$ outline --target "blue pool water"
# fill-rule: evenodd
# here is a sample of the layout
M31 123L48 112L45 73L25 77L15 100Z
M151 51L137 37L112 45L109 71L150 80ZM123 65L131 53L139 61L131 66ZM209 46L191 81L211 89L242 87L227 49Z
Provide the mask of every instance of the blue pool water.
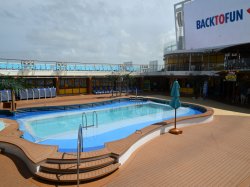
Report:
M41 114L25 115L18 117L17 121L19 122L20 128L24 133L23 138L36 143L50 145L59 145L59 151L66 152L75 152L77 143L77 133L79 125L83 123L84 125L93 126L83 130L83 141L84 151L90 151L102 148L104 147L105 142L108 142L124 138L138 130L143 128L151 124L175 117L174 116L174 110L169 105L156 103L151 101L136 103L132 101L122 101L122 102L103 105L90 108L59 112L47 113ZM201 113L200 111L192 109L188 107L180 107L177 111L177 116L187 116Z
M4 123L1 121L0 122L0 131L4 129L5 127Z

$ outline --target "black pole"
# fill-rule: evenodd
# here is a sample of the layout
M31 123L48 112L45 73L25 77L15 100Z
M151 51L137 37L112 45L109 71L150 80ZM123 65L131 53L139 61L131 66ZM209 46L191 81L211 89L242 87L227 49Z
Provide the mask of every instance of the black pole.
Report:
M176 128L176 107L175 109L175 130Z

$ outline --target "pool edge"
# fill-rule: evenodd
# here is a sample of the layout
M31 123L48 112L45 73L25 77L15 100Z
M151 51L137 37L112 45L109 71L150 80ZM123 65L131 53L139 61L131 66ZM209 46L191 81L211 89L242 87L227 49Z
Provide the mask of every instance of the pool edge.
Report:
M18 125L15 120L13 120L2 118L7 125L5 129L0 132L0 148L9 153L14 154L24 161L34 175L39 169L40 163L44 161L53 155L60 157L64 153L59 153L57 146L41 145L32 143L25 140L21 138L22 132L18 130ZM162 122L153 124L139 130L125 138L115 141L106 143L104 148L102 150L89 152L89 157L92 155L96 156L103 154L111 155L112 157L116 158L116 162L119 162L122 166L139 147L158 136L168 132L168 130L172 127L174 123L173 119L169 120L166 120ZM213 109L205 106L189 103L184 103L182 104L187 105L204 110L205 112L200 114L184 117L177 118L177 123L178 127L185 127L199 124L206 123L212 120L214 112ZM44 155L38 158L36 157L37 153L32 152L32 146L35 150L35 147L41 149ZM166 103L166 100L152 97L143 97L146 99L153 99L160 100Z

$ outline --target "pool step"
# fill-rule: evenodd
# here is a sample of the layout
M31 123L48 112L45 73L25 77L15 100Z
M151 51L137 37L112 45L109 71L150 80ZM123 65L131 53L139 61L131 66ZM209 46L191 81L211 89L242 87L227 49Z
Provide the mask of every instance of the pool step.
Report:
M75 163L48 163L48 162L40 164L40 171L42 171L50 173L76 173L77 169L77 162L78 161L74 160ZM82 164L81 162L80 167L79 165L80 172L86 172L95 170L112 164L115 163L115 159L111 157L106 157L108 158L97 159L99 160L87 161L88 162L84 161L84 163L81 159Z
M79 174L79 179L81 182L85 182L93 180L99 178L103 177L110 174L119 168L120 164L121 163L117 163L115 164L111 164L105 167L91 171L86 172L82 173ZM59 174L49 173L41 171L36 173L36 176L42 179L55 182L64 183L73 182L77 182L77 174L67 174L63 173Z
M47 159L47 163L63 163L67 164L72 163L77 163L77 157L75 153L61 153L59 152L48 158ZM92 161L100 159L107 158L111 156L111 153L108 151L104 149L105 150L101 150L92 152L85 152L81 153L81 162L84 161L89 162L87 161Z
M39 172L35 173L36 177L44 180L56 182L61 183L77 182L77 157L75 153L64 153L56 152L48 158L42 163L40 163L40 167ZM103 177L113 172L119 168L120 164L121 163L117 163L117 155L110 152L106 149L90 152L81 152L79 171L79 175L80 181L85 181L85 182Z

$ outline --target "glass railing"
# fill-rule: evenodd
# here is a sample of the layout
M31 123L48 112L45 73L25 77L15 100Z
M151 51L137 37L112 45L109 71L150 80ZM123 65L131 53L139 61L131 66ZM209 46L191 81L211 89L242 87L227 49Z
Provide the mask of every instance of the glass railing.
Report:
M0 59L0 70L7 70L28 71L88 71L115 72L120 72L131 73L135 72L138 73L153 72L162 71L163 68L164 70L164 65L160 65L152 67L148 65L135 65L113 64L101 64L81 63L75 62L77 63L69 62L60 62L48 61L26 60L4 59Z
M166 43L164 47L164 54L166 54L173 51L177 50L177 48L176 41L171 41L167 43Z
M27 60L5 59L0 59L0 70L4 70L27 71L84 71L103 72L107 72L130 73L148 73L152 72L175 71L210 71L233 70L250 69L250 59L245 58L240 61L235 62L235 61L224 63L217 64L215 63L210 63L205 65L199 64L188 64L190 63L182 64L155 65L152 66L148 65L135 65L113 64L102 64L70 62L41 61L33 60Z
M165 67L163 71L215 71L232 70L250 70L250 61L246 61L246 59L244 63L224 63L226 64L210 63L205 65L195 64L197 65L181 64L169 64L166 66Z
M112 64L99 64L83 63L61 62L47 61L27 60L5 59L0 59L0 70L25 70L30 71L28 70L43 71L91 71L122 72L142 72L142 70L144 65L134 65Z

